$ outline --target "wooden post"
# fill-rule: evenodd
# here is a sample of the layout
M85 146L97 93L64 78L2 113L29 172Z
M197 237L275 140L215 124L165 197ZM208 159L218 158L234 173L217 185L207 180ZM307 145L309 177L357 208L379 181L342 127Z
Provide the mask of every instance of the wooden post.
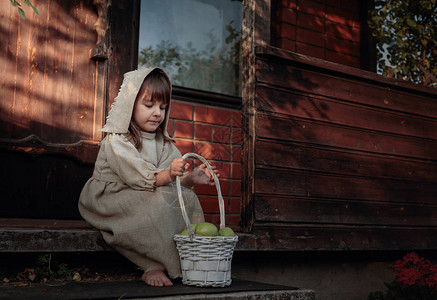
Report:
M270 45L271 19L271 0L244 0L243 5L242 48L242 67L243 71L242 78L242 145L242 157L243 163L242 180L243 184L241 209L242 213L242 224L241 228L243 232L250 232L253 221L252 195L254 191L254 172L255 168L254 151L254 146L256 134L256 126L255 122L256 106L254 101L256 77L255 70L255 48L258 46L265 46Z
M97 37L96 46L92 49L91 58L96 62L96 85L94 101L95 106L94 113L94 140L96 139L101 140L102 134L96 131L104 126L105 118L105 113L108 100L108 61L110 54L110 50L109 11L111 4L111 0L94 0L93 3L97 8L98 16L95 26Z

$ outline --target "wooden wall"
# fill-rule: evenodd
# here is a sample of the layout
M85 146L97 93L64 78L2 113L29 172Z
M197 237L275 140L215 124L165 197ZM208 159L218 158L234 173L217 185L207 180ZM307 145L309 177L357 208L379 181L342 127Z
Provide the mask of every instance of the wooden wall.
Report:
M253 183L246 195L246 225L258 238L258 248L267 249L308 250L370 250L435 249L437 245L437 134L437 91L400 81L391 80L371 73L296 54L268 46L255 48L253 91L253 101L245 104L245 156L255 159L252 174L244 174L253 178Z
M0 189L2 200L0 204L0 217L47 218L80 218L77 208L77 200L84 183L91 175L102 135L98 130L102 127L110 101L118 92L123 73L136 67L137 42L138 10L138 1L124 2L100 0L79 0L71 1L42 0L33 2L39 11L38 16L25 4L26 19L21 19L16 9L7 0L0 3L0 89L0 158L3 162ZM117 24L111 31L110 21Z
M250 244L244 244L248 250L359 250L436 249L437 181L437 112L436 91L385 78L369 73L271 47L271 0L244 1L243 41L243 71L242 144L231 140L226 146L232 155L242 150L242 175L241 230L252 234ZM109 8L106 1L50 1L34 1L40 12L39 17L27 10L27 18L23 21L9 2L0 3L0 60L1 101L0 106L0 157L2 161L0 217L55 218L78 218L77 201L81 188L91 174L100 136L95 130L102 126L109 105L117 93L124 72L136 68L138 12L138 1L114 1ZM239 175L229 175L230 211L237 218ZM191 145L204 141L191 130L192 136L179 138ZM190 120L190 125L195 129L197 120ZM233 122L229 127L232 136L235 128ZM189 104L189 110L194 113L197 108ZM239 167L239 157L231 162ZM203 125L216 123L203 120Z
M83 140L97 140L96 126L100 126L103 118L102 113L95 115L102 103L95 98L97 83L95 62L90 59L90 52L95 44L97 35L93 25L97 20L97 15L91 4L84 1L71 1L59 3L53 0L38 3L39 16L27 10L27 19L19 18L16 8L5 2L1 5L2 15L0 24L3 35L1 40L0 55L2 61L0 68L2 92L1 111L1 138L21 139L35 134L40 140L60 144L70 144Z

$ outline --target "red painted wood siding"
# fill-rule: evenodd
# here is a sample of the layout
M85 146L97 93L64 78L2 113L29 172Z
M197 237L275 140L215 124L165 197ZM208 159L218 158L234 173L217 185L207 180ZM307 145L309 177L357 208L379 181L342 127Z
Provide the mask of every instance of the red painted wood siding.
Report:
M388 79L371 73L294 54L271 47L258 48L255 65L254 114L246 116L248 133L243 132L245 140L251 132L255 137L252 151L255 163L253 174L254 182L249 205L252 209L251 231L258 236L258 247L265 249L310 250L379 250L434 249L437 245L437 106L437 93L435 89L420 87L406 82Z
M23 5L26 15L25 19L20 18L17 9L7 1L0 2L0 27L2 34L0 41L0 158L3 163L0 189L2 196L0 211L0 217L59 218L68 218L77 217L77 200L86 178L91 176L93 166L85 165L94 163L102 133L96 131L104 124L106 100L102 91L105 79L102 75L105 62L97 62L91 58L91 52L96 45L97 35L95 24L98 20L103 24L92 2L83 0L69 1L51 1L34 1L40 15L36 15L30 7Z
M84 140L100 140L102 134L96 131L101 127L104 119L104 99L97 99L98 80L97 76L98 68L95 62L90 59L90 51L96 42L96 33L94 25L98 17L89 1L45 1L37 4L40 16L35 15L29 6L24 7L27 13L26 19L21 19L16 9L6 0L0 6L0 24L3 34L0 44L0 79L2 100L0 106L0 138L19 139L34 135L47 143L70 144Z

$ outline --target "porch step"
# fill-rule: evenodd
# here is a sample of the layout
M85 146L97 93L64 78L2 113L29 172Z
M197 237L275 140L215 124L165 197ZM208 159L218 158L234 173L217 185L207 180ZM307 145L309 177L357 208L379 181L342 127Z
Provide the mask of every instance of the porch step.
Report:
M150 287L139 281L103 282L96 283L76 282L69 282L54 284L37 284L27 287L22 287L0 286L0 291L1 299L8 300L27 299L32 300L69 299L73 300L86 299L167 299L242 299L285 299L314 300L315 296L313 291L291 287L234 279L231 286L222 288L197 287L187 286L179 282L172 287Z
M58 220L36 219L14 219L0 218L0 252L84 252L107 251L114 251L104 241L100 232L82 220ZM239 241L236 247L235 251L244 250L256 250L255 236L244 233L237 233L239 237Z

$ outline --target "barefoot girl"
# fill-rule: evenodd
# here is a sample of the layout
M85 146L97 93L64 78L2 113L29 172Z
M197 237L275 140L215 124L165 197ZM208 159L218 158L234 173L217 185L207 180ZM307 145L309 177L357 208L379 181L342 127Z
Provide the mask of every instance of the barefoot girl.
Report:
M158 68L131 71L126 73L121 87L102 130L107 134L101 143L93 174L83 188L79 202L79 210L84 219L93 226L100 230L106 242L138 266L143 270L142 280L153 286L173 286L171 279L181 276L179 257L173 239L173 235L182 231L185 225L178 202L176 187L174 183L176 176L182 176L189 164L184 161L168 135L166 129L169 116L171 91L171 83L164 71ZM204 222L204 217L198 198L190 187L194 184L214 184L212 177L203 164L187 175L181 177L182 190L190 220L194 223Z

